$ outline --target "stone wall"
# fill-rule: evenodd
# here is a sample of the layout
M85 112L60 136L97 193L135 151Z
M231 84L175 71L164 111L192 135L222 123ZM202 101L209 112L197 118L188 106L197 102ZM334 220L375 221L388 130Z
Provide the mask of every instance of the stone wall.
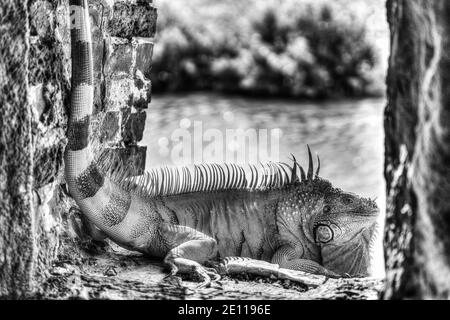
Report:
M31 126L31 110L28 100L28 63L27 59L29 50L28 33L28 27L26 3L12 0L0 0L0 7L0 172L0 296L8 295L14 297L22 296L29 290L32 277L31 272L35 255L34 239L32 235L33 221L33 210L31 205L32 173L32 160L33 156Z
M18 105L29 105L30 131L30 147L21 151L30 163L30 169L26 171L26 161L18 162L20 153L13 154L4 161L10 161L11 166L24 170L21 174L32 182L29 186L29 208L18 209L30 221L24 227L34 230L25 236L36 240L28 246L34 254L31 264L25 268L31 276L23 290L18 290L17 296L27 292L46 275L46 271L58 255L62 235L67 233L67 214L74 204L65 192L63 169L63 154L66 142L65 135L69 103L71 63L70 58L70 32L68 28L68 0L29 0L23 7L10 5L14 14L20 15L15 28L11 28L9 38L23 40L23 49L14 53L23 74L19 80L23 82L22 87L10 85L9 89L17 90L22 96L14 102ZM143 171L145 164L146 148L137 144L142 138L146 115L145 110L150 102L150 86L149 76L156 20L156 10L150 1L114 0L89 0L93 40L95 86L93 128L93 143L110 149L124 159ZM3 110L1 122L6 123L12 134L19 129L8 124L15 116L14 111ZM5 242L0 242L0 250L20 259L21 253L15 252L16 248ZM0 227L3 233L4 226L16 223L8 221L14 212L2 209ZM1 290L0 295L12 294L15 280ZM11 274L11 268L2 268L0 276ZM27 279L23 275L17 274L16 279ZM17 72L6 76L13 80ZM1 25L7 25L9 21L1 21ZM20 114L25 114L26 107Z

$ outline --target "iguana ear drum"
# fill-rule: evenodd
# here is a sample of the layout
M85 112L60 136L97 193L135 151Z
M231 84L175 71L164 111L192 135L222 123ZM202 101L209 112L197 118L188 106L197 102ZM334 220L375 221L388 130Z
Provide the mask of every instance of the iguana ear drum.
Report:
M331 227L327 225L323 224L319 224L315 227L314 232L314 238L317 243L327 243L333 240L334 236L334 233Z

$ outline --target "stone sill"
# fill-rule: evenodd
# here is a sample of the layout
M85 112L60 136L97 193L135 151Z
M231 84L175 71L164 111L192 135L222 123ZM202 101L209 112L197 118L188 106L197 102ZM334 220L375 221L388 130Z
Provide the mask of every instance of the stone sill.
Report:
M320 286L309 290L301 285L278 280L255 278L251 279L244 275L238 278L225 277L220 280L220 284L215 283L209 288L197 289L198 282L183 277L183 287L179 287L175 284L162 281L167 272L160 261L152 261L139 254L124 250L112 243L107 250L100 249L91 243L84 243L87 250L83 250L82 263L77 265L65 259L56 263L54 268L50 270L51 275L42 287L42 292L32 298L39 299L115 299L123 300L134 299L142 300L165 299L229 299L234 300L259 299L278 300L344 299L359 300L371 300L378 299L379 294L382 289L383 281L379 279L369 278L330 279Z

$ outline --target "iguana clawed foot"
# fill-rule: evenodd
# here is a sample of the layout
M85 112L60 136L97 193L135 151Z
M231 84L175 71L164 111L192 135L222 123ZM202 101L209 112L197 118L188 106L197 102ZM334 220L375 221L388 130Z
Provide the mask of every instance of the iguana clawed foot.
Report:
M201 266L199 267L201 268L197 268L193 271L203 279L202 283L197 286L197 288L201 288L210 287L212 283L217 281L221 279L220 275L218 274L216 270L212 268L208 268Z
M203 266L197 262L189 259L181 258L170 259L166 258L165 261L170 267L170 273L162 280L176 279L177 285L182 286L182 282L180 277L176 276L178 273L182 273L192 275L200 279L201 283L196 288L201 288L210 287L212 282L218 281L221 277L214 268L210 268Z

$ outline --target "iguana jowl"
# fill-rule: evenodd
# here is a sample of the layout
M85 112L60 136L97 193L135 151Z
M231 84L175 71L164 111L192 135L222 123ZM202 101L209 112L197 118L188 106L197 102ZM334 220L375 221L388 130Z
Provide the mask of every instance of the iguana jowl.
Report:
M318 177L320 162L314 174L312 157L308 146L309 167L306 173L296 160L292 166L279 163L269 163L258 168L254 166L222 165L213 164L179 168L159 168L140 176L129 176L127 170L103 155L95 156L89 141L90 123L93 101L93 69L90 26L87 0L70 0L70 13L72 56L72 91L68 135L68 143L65 154L65 168L66 180L71 194L84 214L113 241L126 248L164 259L174 274L178 271L195 272L206 281L210 280L211 270L203 266L207 261L230 256L245 257L271 262L284 268L329 276L350 275L367 275L369 271L370 247L375 229L378 209L373 201L332 187L331 183Z

